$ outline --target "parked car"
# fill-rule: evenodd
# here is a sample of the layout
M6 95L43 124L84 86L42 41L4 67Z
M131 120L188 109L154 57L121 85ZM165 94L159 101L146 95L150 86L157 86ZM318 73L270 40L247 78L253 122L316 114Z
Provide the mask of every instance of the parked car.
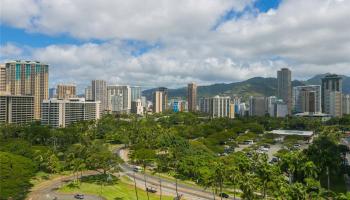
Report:
M77 194L73 196L75 197L73 198L80 199L84 199L84 195L82 194Z
M242 143L245 145L250 145L254 144L254 141L252 140L247 140Z
M147 187L146 190L147 191L152 193L156 193L157 192L156 188L151 187Z
M294 148L298 149L302 146L299 144L294 144L293 146Z
M277 163L278 162L278 158L274 157L270 160L269 164L270 162L270 164Z
M264 147L266 146L262 146L261 145L260 150L265 152L269 151L269 148Z
M219 196L225 198L229 198L229 195L225 193L220 193Z

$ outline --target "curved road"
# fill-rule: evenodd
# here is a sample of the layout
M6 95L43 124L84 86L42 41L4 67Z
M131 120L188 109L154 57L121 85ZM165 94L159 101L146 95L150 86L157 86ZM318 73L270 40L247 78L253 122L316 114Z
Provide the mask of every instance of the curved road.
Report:
M57 200L70 200L75 199L73 194L68 194L58 193L57 190L62 185L70 181L74 180L75 176L73 175L67 175L69 176L65 176L61 177L41 183L33 188L26 199L29 200L53 200L56 196ZM87 200L104 200L104 198L93 195L88 195L84 194L84 199ZM97 172L91 171L87 171L83 173L83 176L85 176L97 174Z

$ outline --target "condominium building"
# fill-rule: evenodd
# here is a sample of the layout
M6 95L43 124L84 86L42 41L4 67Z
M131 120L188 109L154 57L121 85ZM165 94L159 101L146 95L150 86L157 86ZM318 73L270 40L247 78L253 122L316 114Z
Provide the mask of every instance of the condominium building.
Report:
M164 98L163 97L164 93L160 91L155 91L153 94L153 112L155 113L159 113L163 112L163 102Z
M137 101L135 100L141 99L141 87L139 86L131 86L130 88L131 96L131 101L130 99L131 103L133 101Z
M342 111L343 109L343 114L345 114L349 115L350 113L350 96L349 94L347 95L344 94L343 97L343 107Z
M0 94L3 94L7 93L6 75L6 68L4 64L0 64Z
M57 87L57 99L64 99L75 98L76 96L76 86L73 84L58 84Z
M307 85L305 86L301 86L293 87L293 111L296 113L302 113L306 112L311 113L321 113L322 109L321 108L321 86L319 85Z
M130 86L126 85L109 85L111 86L107 86L107 105L108 111L112 112L123 113L130 113L131 107L131 90Z
M99 111L103 112L107 110L108 110L107 91L107 86L106 81L102 80L92 80L91 91L92 91L91 95L92 99L92 101L99 101L101 104L100 108L101 110Z
M275 109L276 108L275 105L277 101L278 100L276 96L269 96L271 97L267 97L266 100L266 112L270 115L268 116L274 117L276 112Z
M277 97L278 99L282 99L288 106L288 113L291 114L292 106L292 90L291 71L287 68L283 68L277 72Z
M41 123L44 125L48 125L54 127L65 127L73 123L81 121L90 120L96 120L100 118L100 102L92 102L86 101L82 98L74 98L72 99L66 99L62 100L56 99L44 100L42 104L42 118Z
M158 90L160 92L162 92L162 111L166 111L168 108L168 88L164 87L159 87Z
M342 77L339 76L334 74L329 74L331 75L326 75L322 80L322 98L321 96L322 102L322 109L323 113L329 114L334 117L341 117L343 113L342 110Z
M18 124L23 123L28 123L33 121L34 119L34 97L32 96L26 96L6 95L0 95L0 124L3 123L14 123Z
M85 100L88 101L93 101L92 94L92 88L93 87L89 86L87 88L86 86L84 93L85 91L85 95L83 96L85 96Z
M136 101L132 101L131 106L131 113L133 113L139 115L143 115L143 109L144 111L142 104L141 99L137 99Z
M274 115L272 116L277 117L286 117L289 113L288 106L285 102L281 100L277 100L274 105Z
M34 96L34 119L40 119L41 109L41 105L42 101L48 99L49 93L48 95L48 90L49 66L40 62L36 61L29 61L15 60L17 61L6 62L6 83L8 87L9 91L11 95L21 95Z
M234 118L234 113L235 115L234 109L234 105L231 101L230 97L226 96L220 96L216 95L218 96L210 97L211 98L205 97L200 99L200 112L208 113L212 118L223 117Z
M264 97L255 97L251 96L249 100L249 115L252 116L265 116L266 112L267 114L266 103L266 98Z
M51 99L52 98L56 98L57 96L56 88L49 88L49 98Z
M188 107L188 111L192 112L196 112L197 110L197 85L194 83L189 83L187 89L187 93Z

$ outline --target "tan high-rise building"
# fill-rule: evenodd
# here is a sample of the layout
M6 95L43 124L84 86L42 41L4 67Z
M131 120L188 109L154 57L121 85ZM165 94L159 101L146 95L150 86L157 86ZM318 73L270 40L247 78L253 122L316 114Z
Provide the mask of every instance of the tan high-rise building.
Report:
M331 115L334 117L341 117L343 113L342 110L342 81L342 77L334 74L330 74L322 78L322 110L323 112Z
M188 86L187 92L188 92L187 96L188 100L188 111L191 112L196 112L197 108L197 85L194 83L189 83Z
M6 79L6 68L4 64L0 64L0 94L5 94L7 92Z
M48 99L49 94L48 93L49 66L40 62L36 61L29 61L15 60L17 61L6 62L6 83L9 91L11 95L19 95L34 96L34 119L40 119L41 115L41 105L44 100Z
M155 91L153 94L153 112L155 113L159 113L163 112L163 92L159 91Z
M76 96L76 86L72 84L60 84L58 85L57 86L57 91L56 89L57 95L57 99L64 99L75 98Z

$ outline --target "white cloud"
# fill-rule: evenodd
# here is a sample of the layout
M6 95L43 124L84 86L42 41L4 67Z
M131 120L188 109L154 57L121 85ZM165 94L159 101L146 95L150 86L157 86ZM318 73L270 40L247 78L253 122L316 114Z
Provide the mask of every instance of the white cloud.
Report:
M31 57L51 64L50 72L52 83L74 81L81 85L86 84L93 78L105 79L111 82L135 84L150 87L163 85L175 87L193 81L205 84L216 82L228 82L237 81L256 76L275 76L278 68L286 66L292 68L294 78L305 78L321 73L330 72L350 75L350 1L330 0L283 0L278 9L262 13L246 13L240 18L224 22L215 30L211 29L225 13L233 8L240 12L245 6L250 5L253 0L170 0L160 1L156 0L144 1L130 0L126 1L60 0L36 0L31 2L30 9L23 8L23 13L17 8L18 0L12 0L12 12L5 12L1 22L12 26L47 34L60 34L65 33L79 39L86 40L86 43L79 45L52 45L38 49L33 48ZM162 45L138 57L131 55L132 48L121 42L126 39L136 39L152 44L156 42ZM106 40L100 44L89 42L91 38ZM10 1L1 0L1 3ZM17 12L19 17L14 17Z
M23 52L21 48L15 45L10 43L6 43L5 45L1 46L0 47L0 58L11 57L16 57L22 54Z

